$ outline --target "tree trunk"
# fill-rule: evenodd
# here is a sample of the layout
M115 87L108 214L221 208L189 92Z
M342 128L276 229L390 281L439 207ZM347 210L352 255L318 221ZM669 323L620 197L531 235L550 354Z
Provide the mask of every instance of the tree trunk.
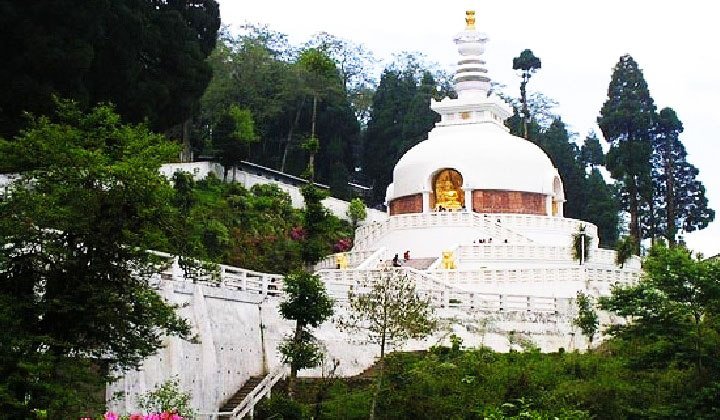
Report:
M628 189L630 200L630 206L629 210L630 214L630 223L629 228L631 236L635 239L635 253L639 256L640 239L641 239L638 216L638 210L637 181L635 176L631 176L628 185Z
M299 124L299 120L301 115L301 112L305 102L305 98L303 98L297 111L295 115L294 121L291 120L285 146L284 148L282 161L280 169L281 172L284 172L285 170L286 161L295 127Z
M311 138L315 139L316 126L317 104L318 100L318 96L314 94L313 99L312 124L311 125ZM315 150L311 150L309 156L309 162L308 166L309 172L309 180L311 183L314 182L314 175L315 171L314 168Z
M521 96L522 112L523 134L525 139L528 139L528 132L527 125L528 113L526 97L526 87L527 81L524 77L520 87Z
M696 330L695 347L697 360L697 364L698 374L700 374L702 370L702 360L700 347L701 337L701 327L700 320L701 322L701 317L699 313L694 313L694 317L696 325Z
M672 159L671 141L669 137L666 140L666 152L667 154L665 166L666 184L666 216L667 220L666 237L671 247L675 246L676 242L675 221L674 185L674 175L673 171L674 167L674 163Z
M181 162L192 162L192 148L190 142L190 131L191 119L189 118L182 123L181 135L182 143Z
M291 368L290 375L288 379L288 396L291 401L294 397L295 386L297 375L298 370L295 362L291 360ZM299 322L296 322L296 327L294 335L293 340L296 346L301 341L302 337L302 333L304 325Z

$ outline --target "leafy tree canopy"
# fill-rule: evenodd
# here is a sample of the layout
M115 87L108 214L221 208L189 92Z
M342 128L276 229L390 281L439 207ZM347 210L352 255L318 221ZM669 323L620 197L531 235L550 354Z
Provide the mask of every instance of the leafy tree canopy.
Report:
M0 204L0 235L5 241L0 253L0 327L4 332L0 345L0 411L24 417L33 408L59 409L68 398L83 389L66 386L89 371L71 370L68 362L89 357L119 368L136 366L144 358L156 352L165 334L189 338L190 327L148 284L149 277L163 269L164 262L145 250L170 247L176 213L172 204L173 190L159 172L160 163L177 155L178 148L144 126L125 125L111 107L100 106L85 114L73 102L59 102L57 116L32 118L27 131L13 141L0 141L0 167L4 171L23 171L21 179L13 184Z
M0 136L11 137L28 124L22 113L28 111L38 115L51 113L53 109L52 94L74 99L83 105L92 105L99 102L111 102L117 105L117 112L130 122L143 122L147 117L153 130L165 130L180 123L190 117L211 77L211 70L205 60L215 46L216 34L220 25L219 6L215 0L178 0L170 1L136 0L98 1L90 0L46 2L2 0L0 4L0 35L3 39L2 56L6 58L0 72Z

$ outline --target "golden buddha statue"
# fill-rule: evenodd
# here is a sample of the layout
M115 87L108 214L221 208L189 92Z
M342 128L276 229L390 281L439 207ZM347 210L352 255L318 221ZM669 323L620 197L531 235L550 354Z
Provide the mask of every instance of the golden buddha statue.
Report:
M435 201L436 209L455 210L461 209L463 206L463 197L461 195L460 185L462 181L459 173L453 170L446 169L439 173L435 181Z

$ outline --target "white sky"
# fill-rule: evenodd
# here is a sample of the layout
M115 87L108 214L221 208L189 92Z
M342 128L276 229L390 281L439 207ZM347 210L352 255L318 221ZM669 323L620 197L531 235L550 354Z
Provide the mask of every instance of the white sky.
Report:
M720 131L715 102L720 95L720 55L716 51L720 28L717 18L720 8L714 1L608 0L597 2L562 0L439 1L433 2L386 0L343 1L339 0L275 1L220 0L222 23L234 27L247 22L266 24L272 29L287 34L293 44L303 43L315 33L322 31L362 44L380 59L389 59L393 52L417 51L451 71L458 55L451 38L464 28L464 10L476 9L477 28L489 36L486 55L490 78L507 86L508 92L518 95L519 78L512 69L512 58L528 47L542 60L542 69L535 74L528 85L529 92L538 91L559 102L556 112L582 139L591 128L600 134L595 122L605 98L613 66L623 53L630 53L640 65L658 109L667 106L674 108L684 125L685 131L681 137L689 153L689 161L698 167L712 207L720 214L720 162L716 162L718 147L716 137ZM715 221L705 230L686 235L689 247L709 256L720 253L720 222Z

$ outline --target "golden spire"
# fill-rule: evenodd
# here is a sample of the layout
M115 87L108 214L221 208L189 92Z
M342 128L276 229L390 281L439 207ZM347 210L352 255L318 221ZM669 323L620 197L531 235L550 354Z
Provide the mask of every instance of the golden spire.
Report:
M475 11L473 10L467 10L466 13L466 19L465 17L466 23L466 30L475 30Z

